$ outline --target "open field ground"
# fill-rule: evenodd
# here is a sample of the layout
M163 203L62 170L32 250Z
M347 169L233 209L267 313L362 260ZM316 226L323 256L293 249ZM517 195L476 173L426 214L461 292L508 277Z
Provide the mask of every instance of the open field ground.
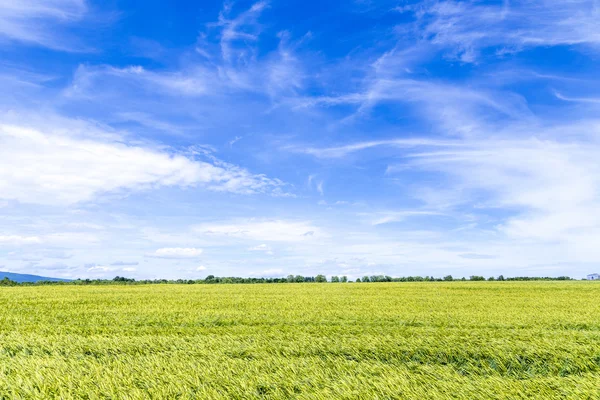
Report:
M481 398L600 399L600 284L592 282L455 282L447 283L424 283L213 285L67 286L0 288L0 398L83 398L98 399L189 398L410 399Z

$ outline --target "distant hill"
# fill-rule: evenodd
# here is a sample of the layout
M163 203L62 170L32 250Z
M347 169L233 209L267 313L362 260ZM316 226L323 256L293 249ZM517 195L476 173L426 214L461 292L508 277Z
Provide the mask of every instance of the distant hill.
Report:
M14 273L8 272L4 272L0 271L0 280L5 278L5 277L15 282L21 283L26 282L49 281L71 281L67 279L54 278L34 275Z

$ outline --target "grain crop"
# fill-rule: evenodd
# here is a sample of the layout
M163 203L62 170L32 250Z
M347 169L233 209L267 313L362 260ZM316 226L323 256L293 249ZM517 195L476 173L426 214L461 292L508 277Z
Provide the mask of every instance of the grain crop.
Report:
M0 398L11 399L452 399L600 399L600 284L593 282L563 282L333 283L322 284L37 286L0 288Z

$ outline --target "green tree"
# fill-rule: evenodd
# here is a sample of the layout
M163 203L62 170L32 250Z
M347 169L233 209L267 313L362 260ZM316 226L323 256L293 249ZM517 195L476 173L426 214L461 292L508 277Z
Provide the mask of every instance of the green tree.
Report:
M348 280L347 276L342 276L341 278L341 282L345 282L344 283L348 282Z
M1 281L0 279L0 286L16 286L17 284L17 282L10 280L8 277L4 277Z
M340 282L340 278L337 276L332 276L331 278L331 282Z
M322 283L327 282L326 276L320 274L315 277L315 281L318 283Z
M453 281L453 279L452 275L448 275L444 277L443 280L446 281Z

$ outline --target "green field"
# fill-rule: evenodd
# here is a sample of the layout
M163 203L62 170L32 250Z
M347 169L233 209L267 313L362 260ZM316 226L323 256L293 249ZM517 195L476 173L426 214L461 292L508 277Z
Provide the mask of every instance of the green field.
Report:
M502 399L534 398L547 399L600 399L600 285L593 282L429 282L425 283L207 285L65 286L0 288L0 398L123 399L211 398L389 399L485 398Z

